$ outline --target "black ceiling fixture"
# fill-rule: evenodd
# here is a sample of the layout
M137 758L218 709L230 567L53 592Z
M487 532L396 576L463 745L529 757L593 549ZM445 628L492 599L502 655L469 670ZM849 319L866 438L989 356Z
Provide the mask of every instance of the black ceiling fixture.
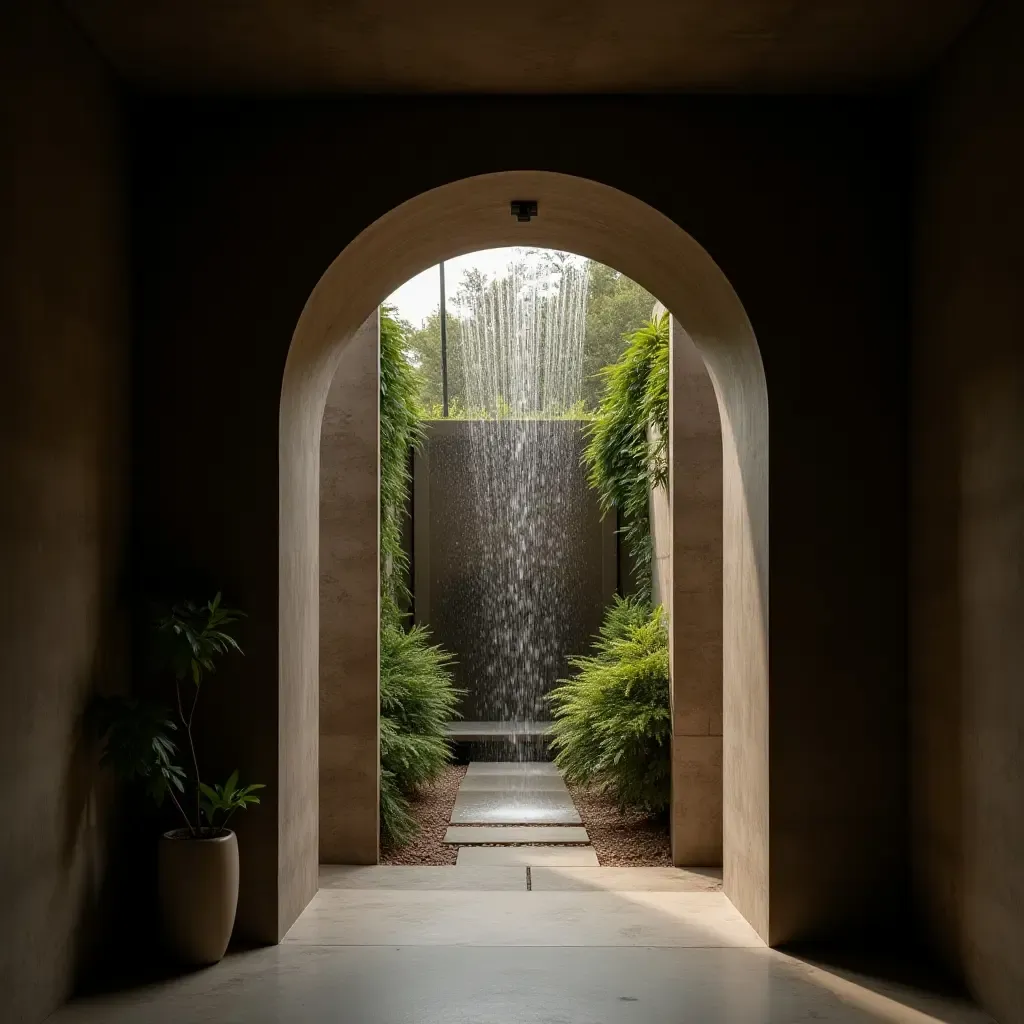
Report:
M528 222L538 214L538 203L534 200L513 200L510 205L511 215L515 217L519 222Z

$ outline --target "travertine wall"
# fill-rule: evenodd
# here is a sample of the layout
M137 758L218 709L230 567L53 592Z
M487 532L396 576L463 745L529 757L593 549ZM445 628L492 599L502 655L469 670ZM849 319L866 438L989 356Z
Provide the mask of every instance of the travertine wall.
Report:
M379 321L375 312L342 352L326 402L320 445L319 840L320 859L322 863L367 864L377 863L379 824L379 585Z
M1024 1023L1024 670L1024 247L1024 128L1023 6L1014 0L993 2L967 38L952 52L924 97L920 190L917 207L916 308L912 414L913 447L911 675L914 879L925 933L1002 1024Z
M673 711L673 774L672 851L674 863L681 865L717 865L722 863L723 825L722 733L723 521L722 437L718 401L704 361L677 318L671 319L670 454L670 572L671 602L670 653Z
M0 65L5 71L0 100L0 369L0 699L0 1021L36 1024L67 996L79 965L96 957L104 939L96 916L111 913L105 879L108 860L109 780L96 770L96 753L84 735L80 716L93 687L123 687L128 659L122 572L127 522L127 293L119 121L110 82L90 49L47 2L9 2L0 6Z
M669 619L673 728L672 856L677 865L721 865L723 846L722 718L722 628L723 606L722 573L722 440L718 400L702 357L677 319L671 318L669 486L652 491L650 505L653 557L652 599L663 606ZM652 311L656 317L666 312L659 302Z

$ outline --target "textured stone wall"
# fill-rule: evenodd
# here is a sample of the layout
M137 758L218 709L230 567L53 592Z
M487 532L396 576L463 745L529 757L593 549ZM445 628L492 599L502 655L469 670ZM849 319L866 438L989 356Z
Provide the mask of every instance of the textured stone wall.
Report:
M320 488L319 803L319 850L322 863L372 864L377 862L379 825L379 584L379 322L375 312L343 351L326 401L320 445Z
M924 99L917 222L913 396L911 668L914 881L925 933L1002 1024L1024 1022L1024 587L1024 222L1021 191L1024 180L1024 66L1021 62L1024 8L1012 0L994 2L944 64Z
M415 620L431 627L435 641L455 655L455 683L467 691L462 707L463 718L473 721L501 720L505 710L522 719L547 720L551 711L541 698L567 671L567 657L587 652L616 586L614 526L603 521L596 495L588 486L581 458L584 441L580 422L567 420L521 422L439 420L427 424L427 439L416 459L413 509ZM529 503L526 522L519 521L520 508L490 519L504 497ZM518 629L535 638L539 649L517 658L514 647L523 638ZM517 465L535 477L518 481L500 467ZM521 564L512 561L524 542L532 548ZM521 601L528 602L536 623L529 628ZM497 478L489 488L479 475L496 470ZM536 454L515 458L520 445ZM517 576L522 565L534 569L533 575ZM509 626L507 643L502 643L501 627Z
M94 960L106 936L97 926L99 913L112 913L108 885L109 779L97 772L95 752L83 735L81 714L92 689L123 687L128 659L122 572L127 522L127 308L119 121L112 87L93 53L48 2L11 2L0 8L0 61L5 79L0 95L0 205L5 214L0 247L0 559L3 570L0 628L0 990L0 1020L33 1024L47 1016L70 991L77 968Z
M671 323L669 486L651 491L650 506L653 558L652 600L664 608L669 620L673 724L673 789L671 822L673 861L679 865L721 865L723 846L722 717L722 628L723 606L722 565L722 440L718 401L704 361L677 319L672 318ZM659 302L652 312L656 318L666 311Z
M673 784L672 839L673 861L680 865L721 865L723 837L723 719L722 631L723 627L723 522L722 437L718 401L704 361L677 318L671 318L671 340L669 525L670 647L673 712Z

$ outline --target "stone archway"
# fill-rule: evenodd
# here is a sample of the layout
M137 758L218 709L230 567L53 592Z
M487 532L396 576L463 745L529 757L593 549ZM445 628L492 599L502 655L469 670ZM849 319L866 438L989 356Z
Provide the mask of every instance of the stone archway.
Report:
M675 314L675 331L684 331L704 360L714 386L722 423L723 491L723 832L725 892L766 941L770 941L768 733L768 407L763 367L753 332L739 299L709 254L681 228L639 200L594 181L549 172L517 171L467 178L425 193L392 210L359 235L332 263L310 296L294 333L285 371L280 411L280 563L278 917L282 934L315 892L318 855L318 581L319 441L324 404L340 359L375 307L392 290L426 266L477 249L514 244L567 249L615 267L661 298ZM540 215L522 224L510 216L509 202L516 199L536 199Z

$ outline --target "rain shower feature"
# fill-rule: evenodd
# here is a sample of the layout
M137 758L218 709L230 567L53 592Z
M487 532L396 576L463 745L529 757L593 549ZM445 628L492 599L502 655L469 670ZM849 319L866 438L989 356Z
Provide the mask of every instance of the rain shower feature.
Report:
M468 456L461 475L466 485L459 503L463 514L449 526L458 533L467 561L460 602L465 620L476 632L471 666L472 706L467 712L482 722L500 724L502 734L522 750L538 721L547 718L544 696L566 669L566 655L580 642L567 611L587 585L580 533L588 496L580 467L582 436L581 399L589 262L571 254L547 251L516 251L505 272L488 279L479 275L462 286L457 304L460 380L453 381L467 414L462 452Z

